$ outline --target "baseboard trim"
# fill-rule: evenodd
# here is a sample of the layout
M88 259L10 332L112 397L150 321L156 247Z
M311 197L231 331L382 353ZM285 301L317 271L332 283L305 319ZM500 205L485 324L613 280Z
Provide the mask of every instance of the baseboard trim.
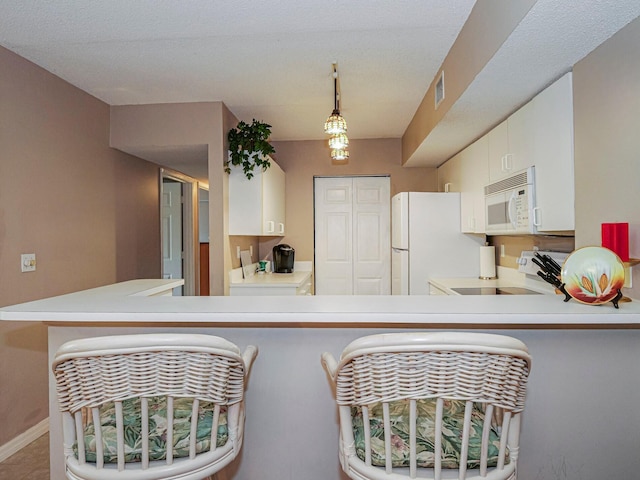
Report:
M0 445L0 462L2 462L41 436L49 431L49 419L46 418L29 429L3 445Z

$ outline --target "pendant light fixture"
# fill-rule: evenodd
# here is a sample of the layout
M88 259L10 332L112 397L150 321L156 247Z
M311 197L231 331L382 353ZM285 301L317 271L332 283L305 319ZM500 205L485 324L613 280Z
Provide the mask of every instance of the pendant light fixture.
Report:
M330 149L347 149L349 142L348 138L345 133L336 134L331 136L328 142Z
M348 160L349 154L347 149L349 141L346 134L347 126L345 119L340 115L340 106L339 102L340 98L338 79L337 63L332 63L333 70L334 88L334 108L331 115L325 123L324 128L325 133L330 135L329 142L329 146L331 150L331 156L332 160L343 162Z
M349 154L348 150L344 149L332 149L331 152L331 157L333 161L342 162L346 162L349 158Z

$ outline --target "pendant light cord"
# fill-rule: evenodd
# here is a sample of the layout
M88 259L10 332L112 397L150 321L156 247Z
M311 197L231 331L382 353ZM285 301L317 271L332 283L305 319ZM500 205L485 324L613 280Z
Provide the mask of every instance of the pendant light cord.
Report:
M338 113L339 113L338 87L337 85L338 83L338 74L336 64L333 64L333 68L334 72L333 74L334 78L334 111Z

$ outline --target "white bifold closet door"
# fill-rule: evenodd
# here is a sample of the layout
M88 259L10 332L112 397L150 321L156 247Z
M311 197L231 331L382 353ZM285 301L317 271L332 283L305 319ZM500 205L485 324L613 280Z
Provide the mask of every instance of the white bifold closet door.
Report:
M357 177L318 177L314 178L315 276L315 295L390 295L390 178L386 176L359 176Z

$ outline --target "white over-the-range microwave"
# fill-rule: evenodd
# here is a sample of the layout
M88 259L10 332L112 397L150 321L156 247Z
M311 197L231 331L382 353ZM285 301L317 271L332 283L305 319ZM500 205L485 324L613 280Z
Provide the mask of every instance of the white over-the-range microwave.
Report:
M485 197L485 233L491 235L536 234L538 223L536 219L534 167L533 166L484 187Z

